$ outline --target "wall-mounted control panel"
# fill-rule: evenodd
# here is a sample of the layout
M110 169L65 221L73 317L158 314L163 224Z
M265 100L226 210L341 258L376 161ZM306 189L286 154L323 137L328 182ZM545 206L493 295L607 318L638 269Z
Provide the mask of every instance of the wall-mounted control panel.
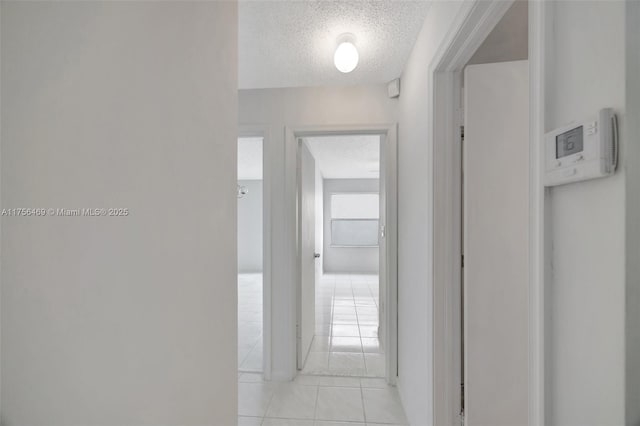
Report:
M545 175L544 182L545 186L554 186L612 175L617 167L618 147L618 133L617 118L611 108L606 108L599 111L598 115L577 123L573 123L554 130L545 134Z

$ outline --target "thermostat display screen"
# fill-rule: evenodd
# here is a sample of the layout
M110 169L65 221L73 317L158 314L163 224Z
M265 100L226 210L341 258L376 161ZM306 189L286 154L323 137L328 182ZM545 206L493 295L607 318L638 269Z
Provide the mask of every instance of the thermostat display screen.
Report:
M557 159L571 155L583 151L583 125L556 136L556 157Z

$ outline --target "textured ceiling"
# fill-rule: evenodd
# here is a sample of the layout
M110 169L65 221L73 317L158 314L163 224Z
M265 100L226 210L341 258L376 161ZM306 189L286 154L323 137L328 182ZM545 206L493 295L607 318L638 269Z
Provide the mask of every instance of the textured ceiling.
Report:
M417 1L379 0L351 0L329 1L308 0L254 1L240 0L239 7L239 84L241 89L379 83L383 83L399 77L425 19L430 3L426 0ZM334 67L333 60L337 37L344 33L351 33L355 35L360 58L358 67L350 74L343 74Z
M263 139L258 137L238 138L238 180L258 180L262 179L263 171Z
M350 135L344 136L310 137L305 140L320 169L322 176L326 179L372 178L379 178L380 149L379 149L380 137L375 135Z

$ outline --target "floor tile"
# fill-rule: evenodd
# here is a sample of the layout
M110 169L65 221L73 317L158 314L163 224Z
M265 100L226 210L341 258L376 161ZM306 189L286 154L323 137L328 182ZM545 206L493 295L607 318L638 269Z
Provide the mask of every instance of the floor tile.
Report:
M298 374L294 380L293 382L296 384L310 386L317 386L319 383L322 376L314 375L312 375Z
M366 424L365 423L357 422L340 422L326 421L316 420L314 426L366 426Z
M239 365L243 364L242 363L248 356L251 351L255 346L255 342L247 343L242 343L238 342L238 353L237 351Z
M358 325L358 317L354 314L335 314L333 316L332 323L335 324Z
M261 372L263 369L263 351L261 346L256 345L244 360L238 368L243 371L257 372Z
M269 403L273 395L275 386L269 383L238 383L238 415L243 416L257 416L261 417L265 415Z
M363 388L362 392L364 404L365 414L367 422L380 423L406 424L407 421L396 389L392 388L380 389Z
M407 424L399 425L401 424L392 424L374 423L366 423L366 426L407 426Z
M384 355L377 336L379 320L377 302L378 290L379 292L377 276L343 274L339 275L324 275L316 282L316 334L310 352L370 353ZM304 374L320 375L384 377L384 369L378 369L380 363L373 360L369 363L369 371L361 364L355 365L355 370L348 370L348 366L341 366L336 361L330 369L329 360L315 356L303 369ZM362 333L364 338L358 343ZM333 338L334 347L330 346ZM247 354L241 361L246 360Z
M331 339L331 352L357 352L359 353L363 351L361 342L360 337L340 337L336 336Z
M304 367L302 371L305 374L318 374L327 373L329 366L329 352L310 352L307 357Z
M315 426L315 421L311 420L291 419L275 418L265 418L261 426Z
M360 333L361 337L378 337L378 327L374 325L360 325Z
M262 423L262 417L254 417L242 416L238 416L238 426L260 426Z
M333 328L332 332L333 336L354 337L360 337L360 331L357 325L346 325L338 324L331 327ZM376 337L374 336L366 336L369 337Z
M380 345L379 339L377 338L369 338L363 337L362 336L361 341L363 347L363 351L366 353L383 353L383 351Z
M377 326L379 323L379 319L377 315L358 315L358 323L361 325L372 325Z
M362 389L363 388L380 388L384 389L388 387L389 385L387 384L385 379L381 378L361 378L360 380Z
M310 351L315 352L326 352L330 351L330 344L331 340L330 336L322 336L316 335L313 340L311 346Z
M266 417L294 418L295 419L313 419L315 410L318 388L314 386L306 386L289 383L285 383L278 386L273 396L266 412Z
M318 383L320 386L343 387L353 387L355 388L360 387L360 378L350 377L324 376L318 376L319 380Z
M347 374L352 375L364 375L366 371L363 354L359 353L331 352L329 359L329 371L336 374L343 375Z
M261 371L262 369L262 346L257 346L262 340L262 274L238 274L238 363L239 369Z
M364 421L364 412L361 392L360 388L330 387L323 387L321 386L318 391L318 396L316 412L316 419L321 420L350 421Z
M340 315L352 315L356 316L357 312L355 307L351 307L336 305L334 309L333 310L333 314L335 315L339 314Z
M384 375L385 371L385 360L383 355L381 354L365 353L364 356L367 373L368 376L372 376L379 377Z

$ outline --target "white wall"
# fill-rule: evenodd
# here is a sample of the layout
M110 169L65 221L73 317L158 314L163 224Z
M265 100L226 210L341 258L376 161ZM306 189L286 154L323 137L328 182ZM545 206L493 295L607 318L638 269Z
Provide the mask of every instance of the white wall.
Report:
M292 263L290 241L283 239L290 227L289 218L295 218L294 212L286 212L285 183L285 169L291 165L286 163L285 148L285 127L320 125L354 125L397 123L397 100L388 98L385 84L370 86L299 88L239 90L239 120L241 125L265 125L268 130L265 140L265 151L271 170L264 173L272 173L272 219L271 227L273 238L271 246L272 254L272 311L274 315L272 325L272 364L273 378L277 380L290 379L294 373L291 366L295 366L295 348L290 346L291 338L290 326L296 319L288 317L294 302L294 277L290 270Z
M2 425L230 425L236 422L236 263L237 5L229 2L1 2L2 207L127 208L128 217L2 217L2 402Z
M263 268L263 180L239 180L238 184L247 188L248 193L237 200L238 204L238 227L237 231L238 239L238 271L241 273L253 273L262 272Z
M432 315L432 216L432 146L427 123L431 108L433 94L429 92L429 67L440 44L447 33L461 5L459 1L435 2L429 11L423 27L402 76L402 92L400 96L399 143L399 204L398 208L399 238L398 268L399 272L399 310L398 314L399 328L399 376L398 385L407 415L412 425L431 425L433 415L432 372Z
M331 243L331 195L335 193L379 193L379 179L324 179L324 271L328 273L355 273L378 274L379 252L378 247L333 247Z
M640 115L640 25L640 2L631 0L626 2L626 77L626 116L637 118L626 120L626 151L625 158L626 188L626 334L626 425L640 425L640 326L640 257L640 120L637 119Z
M547 354L545 365L547 369L547 425L624 425L625 403L625 169L628 140L624 129L628 116L625 112L625 2L549 2L554 19L551 46L545 57L551 66L548 74L546 130L595 114L602 107L613 107L619 115L622 131L621 168L613 177L555 187L549 192L550 213L548 219L552 232L552 280L547 286L548 317Z

